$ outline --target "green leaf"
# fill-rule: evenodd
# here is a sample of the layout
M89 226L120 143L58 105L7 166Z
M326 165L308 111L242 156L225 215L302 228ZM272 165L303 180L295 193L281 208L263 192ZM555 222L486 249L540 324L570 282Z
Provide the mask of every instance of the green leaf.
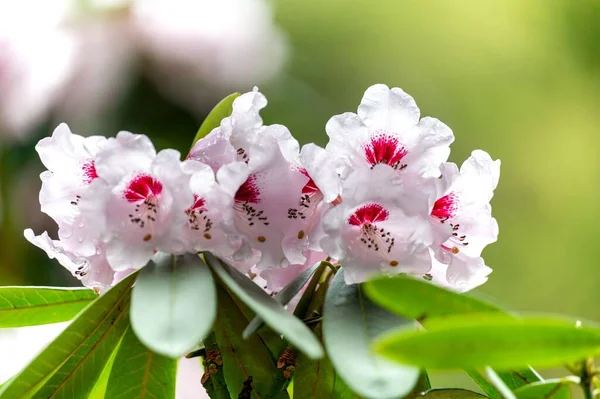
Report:
M378 278L365 283L365 292L374 302L385 308L402 316L415 319L427 326L428 319L452 315L472 313L501 312L500 308L493 304L470 295L456 293L436 286L426 281L399 275L400 276Z
M475 316L456 316L439 319L426 331L410 331L402 330L391 332L377 341L374 345L376 352L399 363L417 365L428 368L443 369L453 369L460 368L469 369L488 366L504 370L514 368L525 367L529 364L551 367L591 356L600 352L600 329L588 326L576 327L575 321L546 317L508 318L492 314L479 314Z
M298 293L311 277L322 262L318 262L297 276L277 294L273 297L277 302L283 305L287 305ZM264 321L259 316L255 316L243 332L243 338L246 339L260 329L264 325Z
M119 347L110 375L105 398L110 399L165 398L175 398L175 381L177 365L177 360L162 356L154 353L145 347L138 339L131 328L128 328Z
M359 285L347 285L344 280L343 269L340 269L334 277L326 296L324 307L323 334L326 350L336 370L352 390L364 397L376 399L397 398L410 393L419 378L419 368L398 365L371 353L370 347L373 340L381 334L402 326L406 328L413 325L414 323L389 312L379 307L365 297Z
M132 293L131 318L132 328L141 342L156 353L173 358L179 358L194 348L211 329L215 318L216 308L216 299L215 286L210 271L200 257L194 254L175 256L159 252L142 270Z
M507 371L498 371L499 376L508 387L512 390L517 389L528 384L541 381L543 379L530 367L520 369Z
M310 358L317 358L323 356L323 351L319 342L310 329L298 319L284 309L282 305L277 302L253 282L238 271L220 260L209 253L205 253L205 257L213 270L223 282L239 299L250 307L254 311L274 330L284 335L287 340L300 350L304 351Z
M54 287L0 287L0 328L9 328L63 322L73 319L82 309L98 296L88 288L74 289Z
M542 382L536 382L522 387L514 391L514 392L518 399L537 399L541 398L548 399L571 399L571 391L569 385L577 384L579 383L579 379L575 377L567 377L560 379L553 379Z
M487 397L475 392L463 389L432 389L425 393L421 398L428 399L480 399Z
M468 374L468 375L481 389L490 399L503 399L502 395L498 391L488 380L480 371L472 369L468 369L464 371Z
M246 340L242 339L241 334L246 325L248 320L238 308L228 292L222 286L217 287L219 307L215 328L216 348L211 347L210 342L204 342L207 349L207 356L205 360L209 360L208 349L218 349L222 359L222 368L227 388L232 397L237 397L242 390L244 382L252 375L254 389L252 395L254 399L266 398L272 381L272 377L277 372L276 367L267 348L258 335L254 335ZM216 372L219 373L219 367Z
M200 127L192 143L192 148L196 143L196 142L206 136L215 128L220 126L222 119L231 115L233 108L233 101L242 94L236 92L226 97L217 104L206 117Z
M323 398L334 399L356 399L360 397L352 391L337 374L328 356L318 359L310 359L299 352L297 360L298 365L294 375L293 399L319 399ZM315 327L315 332L322 340L322 325L320 324Z
M430 320L434 320L441 317L464 314L481 313L506 313L501 308L494 304L470 294L459 294L436 286L424 280L405 276L395 276L393 277L384 277L372 280L365 284L365 291L372 300L387 309L403 316L418 319L427 329ZM501 379L512 389L540 380L530 368L498 373ZM515 316L507 314L510 318Z
M79 398L87 397L91 392L129 324L128 314L130 297L128 294L120 303L111 316L106 330L96 337L90 337L52 376L35 395L36 397L61 398Z
M95 359L92 353L88 354L95 346L102 356L110 343L118 334L114 333L120 326L119 320L127 320L123 316L131 291L131 287L138 273L134 273L87 306L67 328L23 370L8 384L3 386L0 392L0 398L31 398L46 381L51 387L57 382L53 373L59 373L65 384L57 388L61 394L69 387L82 392L93 387L95 381L102 369L90 364L87 360L91 361ZM64 374L67 370L67 364L73 367L73 374L71 378ZM75 381L75 377L80 378L79 382ZM81 386L77 385L86 382Z

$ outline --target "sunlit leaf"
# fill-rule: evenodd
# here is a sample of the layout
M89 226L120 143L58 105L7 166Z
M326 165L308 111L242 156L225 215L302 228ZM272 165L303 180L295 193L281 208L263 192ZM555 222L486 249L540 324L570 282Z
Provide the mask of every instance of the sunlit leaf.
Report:
M151 351L139 341L130 326L125 333L117 352L111 371L105 396L106 399L162 398L167 399L175 397L175 381L177 365L177 360L156 354Z
M548 317L508 318L491 314L477 314L473 316L458 316L436 319L433 327L426 331L412 331L400 330L392 332L378 340L374 346L377 353L403 364L409 364L438 369L475 368L489 366L500 369L507 369L525 367L529 364L552 367L591 356L600 352L600 329L588 326L576 327L574 321Z
M28 326L61 322L71 320L87 305L98 296L91 289L81 288L35 287L0 287L0 328L6 328Z
M0 391L0 398L31 398L46 382L48 387L52 386L65 397L70 397L63 389L70 388L82 393L92 388L102 368L92 365L87 361L94 358L92 349L97 348L101 358L108 351L106 361L110 355L109 346L118 335L113 332L121 328L121 320L127 320L124 316L130 296L131 286L138 274L133 274L122 281L106 293L88 305L66 329L23 370L8 384L4 385ZM55 385L59 378L67 382L61 386ZM69 377L67 366L72 367L73 374ZM53 374L60 371L61 375L55 378Z
M203 138L211 132L214 128L219 127L222 119L231 115L233 107L233 103L236 98L240 96L240 93L233 93L221 100L211 111L204 120L199 129L193 141L192 146L199 140Z
M212 328L216 311L216 296L214 283L210 271L201 258L194 254L175 256L159 253L143 268L132 292L131 321L133 329L140 341L155 352L169 357L178 358L193 349Z
M376 303L385 308L402 316L418 320L427 326L427 319L459 314L472 313L501 312L500 308L493 304L468 294L460 294L435 286L427 281L400 275L392 277L383 277L372 280L364 284L366 294Z
M463 389L433 389L430 390L420 397L426 399L482 399L487 397L475 392Z
M300 350L304 351L310 358L317 358L323 356L323 351L319 342L310 329L297 318L285 310L281 304L276 301L248 278L232 267L221 261L209 253L205 253L205 258L213 270L228 288L243 302L254 311L274 330L284 335L287 340Z
M287 305L298 293L311 277L320 264L322 262L318 262L308 269L304 271L297 276L286 286L274 296L274 299L282 305ZM257 316L251 320L251 321L243 332L243 337L246 338L254 333L264 325L264 321L258 316Z
M381 334L401 327L410 328L414 322L400 317L381 308L365 297L359 285L347 285L344 280L342 268L334 276L326 297L324 307L323 334L326 350L336 370L352 390L364 397L376 399L398 398L411 392L419 377L419 368L397 365L371 352L370 347L374 339Z
M541 398L548 399L571 399L571 392L570 385L578 384L578 378L574 377L568 377L561 379L553 379L540 382L536 382L522 387L514 391L514 392L518 399L537 399Z

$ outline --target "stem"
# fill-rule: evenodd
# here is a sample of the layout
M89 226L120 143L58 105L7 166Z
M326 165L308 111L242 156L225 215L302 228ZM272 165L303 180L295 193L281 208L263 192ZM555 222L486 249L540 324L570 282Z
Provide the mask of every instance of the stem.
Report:
M514 394L506 385L502 380L491 367L486 367L485 371L489 379L492 384L498 391L504 399L516 399L516 396Z
M594 364L592 358L587 358L583 363L581 369L580 382L580 386L583 391L585 399L595 399L594 388L595 390L594 381L594 377L596 373L594 369Z

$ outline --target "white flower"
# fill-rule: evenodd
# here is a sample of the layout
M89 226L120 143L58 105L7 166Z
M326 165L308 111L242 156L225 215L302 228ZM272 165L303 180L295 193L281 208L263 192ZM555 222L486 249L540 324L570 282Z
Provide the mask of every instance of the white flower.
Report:
M26 229L23 234L27 240L47 253L48 257L52 259L56 259L59 263L73 274L73 276L81 280L83 285L87 287L93 288L97 291L102 292L109 288L116 283L115 278L115 273L106 260L105 254L102 248L98 248L97 253L90 256L82 256L70 249L62 242L58 240L53 240L49 237L47 232L43 232L40 236L36 236L31 229ZM119 276L120 279L125 276Z
M260 251L262 257L257 266L261 269L287 266L291 264L302 264L307 260L304 252L309 246L308 232L318 223L319 205L323 196L307 175L306 169L301 166L299 156L299 145L287 128L281 125L263 126L259 112L267 103L266 99L256 88L251 92L242 95L234 101L232 114L208 135L197 143L188 155L188 159L198 160L209 165L216 171L223 166L236 162L245 162L248 166L248 178L240 184L234 195L235 226L245 243L234 256L238 260L247 254L252 254L249 248ZM219 177L219 184L236 185L228 182L233 177L230 173Z
M388 165L375 165L373 169L359 169L353 172L344 183L342 194L343 201L328 212L324 220L326 236L322 241L323 248L328 255L338 260L344 268L347 283L361 283L373 274L380 272L391 274L397 273L424 274L430 270L431 266L430 246L440 244L450 235L448 230L436 230L429 221L428 204L435 193L429 186L417 187L415 183L398 179L396 170Z
M152 144L146 136L133 134L128 132L120 132L116 137L108 140L96 157L96 168L99 178L90 185L90 195L83 198L80 202L82 211L93 217L93 227L102 231L108 262L114 270L139 269L147 263L155 251L162 251L172 253L181 253L185 251L185 244L180 237L171 234L177 224L186 224L185 211L193 205L193 195L190 189L190 176L183 171L179 152L169 149L156 153Z
M458 167L452 163L446 163L442 165L442 177L439 184L442 189L441 197L435 202L431 213L433 222L437 228L446 229L449 225L453 232L450 237L436 252L436 257L443 263L448 265L447 274L448 281L453 284L474 288L472 280L478 281L478 285L486 281L482 278L488 275L492 270L484 264L480 256L485 246L496 241L498 234L498 224L491 214L491 207L489 203L499 180L500 160L493 161L487 153L477 149L463 164L459 172Z
M240 240L235 236L234 217L234 195L240 185L249 176L245 163L235 162L221 167L216 178L213 170L207 165L197 161L189 160L184 162L183 167L186 172L191 174L190 181L190 188L194 198L193 204L185 211L187 223L175 227L183 227L182 231L175 231L171 234L181 234L188 252L203 251L210 251L221 257L231 257L241 244ZM217 179L224 183L218 184Z
M354 170L361 168L371 168L378 164L386 164L398 171L404 171L427 177L439 177L439 167L442 162L446 161L450 152L449 146L454 138L451 129L437 119L426 117L419 120L420 112L413 98L398 88L389 89L386 85L378 84L367 89L358 108L358 114L348 112L331 118L326 125L326 130L330 140L326 148L331 157L339 158L345 164L338 171L344 179Z
M42 162L49 169L41 174L42 186L39 197L42 211L52 217L59 226L59 237L61 241L82 255L95 255L99 231L92 224L85 220L87 216L81 212L79 205L82 196L86 195L90 185L98 176L96 171L95 160L96 154L106 141L104 137L98 136L84 137L72 134L67 125L63 123L56 128L51 137L44 138L35 146Z
M328 257L324 252L308 251L305 263L291 265L285 268L270 269L261 271L259 276L263 278L266 285L265 289L271 292L275 292L276 293L286 286L295 278L300 274L318 262L323 261Z

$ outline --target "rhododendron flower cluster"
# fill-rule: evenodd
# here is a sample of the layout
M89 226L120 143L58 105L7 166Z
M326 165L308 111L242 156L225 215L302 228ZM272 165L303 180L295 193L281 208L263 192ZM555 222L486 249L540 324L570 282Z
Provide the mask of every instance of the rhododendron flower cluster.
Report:
M36 237L30 229L25 232L27 238L65 266L86 285L104 290L129 272L143 267L157 251L176 254L209 251L246 273L257 270L271 290L277 290L314 262L329 258L343 266L347 283L361 283L375 274L412 274L462 292L485 282L490 271L480 256L485 246L497 240L498 228L489 203L498 182L500 163L481 150L474 151L459 169L454 163L447 162L454 137L450 128L436 118L422 117L413 98L400 89L378 84L367 89L356 113L348 112L332 117L325 127L330 142L323 148L311 143L301 147L285 126L264 124L259 111L267 105L266 97L256 89L235 99L232 113L207 135L196 143L184 160L172 148L157 152L147 136L122 131L112 138L76 136L62 123L51 136L40 141L36 148L47 170L41 174L40 208L58 223L58 240L51 239L46 232Z

